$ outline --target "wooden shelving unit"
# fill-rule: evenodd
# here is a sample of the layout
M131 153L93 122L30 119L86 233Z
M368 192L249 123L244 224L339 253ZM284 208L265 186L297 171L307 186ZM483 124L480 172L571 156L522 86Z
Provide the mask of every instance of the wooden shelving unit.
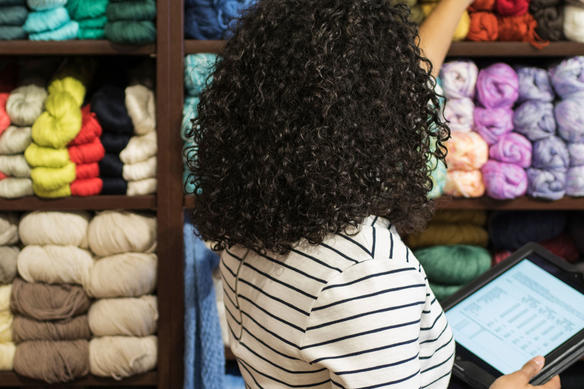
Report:
M155 44L140 46L119 45L105 40L82 40L60 41L37 41L17 40L15 41L0 41L0 55L107 55L112 56L122 55L145 56L153 56L157 53Z
M125 380L119 381L91 376L83 378L67 384L65 386L80 387L102 387L106 386L119 387L132 387L153 388L157 388L157 376L156 372L150 372L145 374L130 378ZM63 384L55 385L51 385L41 382L24 378L12 372L0 372L0 387L44 387L48 387L47 388L63 386Z
M107 196L78 197L73 197L57 199L43 199L36 197L28 197L16 199L0 199L0 211L21 211L44 210L73 211L74 210L97 210L116 209L139 210L156 210L156 196L152 195L138 196L133 197L127 196Z

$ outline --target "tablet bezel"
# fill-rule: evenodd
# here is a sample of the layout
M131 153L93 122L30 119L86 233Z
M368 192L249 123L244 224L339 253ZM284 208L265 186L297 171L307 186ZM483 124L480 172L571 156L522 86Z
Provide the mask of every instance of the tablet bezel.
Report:
M446 312L485 285L524 259L530 259L532 263L549 272L546 268L541 266L540 263L549 263L562 272L558 274L550 273L567 284L584 293L584 274L565 260L554 255L541 246L535 243L529 243L515 252L511 256L482 275L461 289L443 302L444 311ZM487 389L494 380L503 374L502 373L456 342L456 355L454 373L462 379L475 385L479 383ZM543 383L561 370L567 368L566 361L576 359L579 355L584 354L584 329L557 347L545 356L546 364L544 368L532 382L536 384ZM533 261L530 255L539 261Z

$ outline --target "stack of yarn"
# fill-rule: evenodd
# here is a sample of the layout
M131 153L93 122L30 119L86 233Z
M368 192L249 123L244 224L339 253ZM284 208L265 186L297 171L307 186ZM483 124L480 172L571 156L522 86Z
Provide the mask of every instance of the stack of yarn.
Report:
M470 19L468 11L464 11L462 14L452 38L453 41L459 41L464 40L467 36L469 32L470 24ZM440 0L422 0L420 5L422 12L424 18L428 17L429 15L434 9L438 4Z
M235 22L246 9L255 4L256 0L185 0L185 31L186 37L201 40L211 40L228 39Z
M527 139L519 134L513 133L513 112L512 108L519 95L519 82L517 73L507 64L497 63L480 71L477 83L477 98L482 107L475 108L475 125L480 134L490 146L489 154L491 158L482 169L487 195L498 200L511 199L525 195L527 188L527 175L524 169L530 166L531 160L531 145Z
M127 182L127 195L131 196L151 194L156 192L157 182L156 177L157 155L157 141L155 107L155 98L151 81L144 84L138 84L130 86L125 89L125 106L133 124L134 134L124 149L120 152L119 157L123 164L123 177Z
M529 7L529 11L533 16L537 23L536 32L543 40L556 41L563 40L565 37L563 32L564 28L564 9L562 0L530 0ZM583 39L581 35L579 39Z
M486 212L462 211L451 212L441 211L436 214L425 231L408 236L408 243L424 268L430 282L430 286L437 298L441 300L450 296L463 286L489 269L491 264L491 256L485 248L488 242L488 236L485 228Z
M13 285L10 306L15 315L14 326L14 339L17 344L14 360L14 370L21 375L50 383L68 382L88 374L89 370L89 342L90 334L87 314L90 304L90 299L81 286L91 271L94 260L88 250L87 232L90 216L86 213L33 212L22 216L19 226L20 239L25 246L18 255L18 273L21 278L17 278Z
M18 232L18 219L16 215L10 214L2 214L0 217L0 371L11 370L13 369L14 354L16 349L13 340L13 316L10 309L10 297L12 289L12 285L16 276L17 268L17 258L19 251L17 245L19 241Z
M77 38L80 39L103 39L105 36L105 26L107 22L106 10L109 0L68 0L66 6L68 12L71 18L78 23L79 27Z
M570 40L580 42L584 42L584 2L581 0L571 0L564 5L563 10L564 17L563 22L563 32L567 39Z
M0 40L9 40L26 39L27 35L23 27L26 21L28 14L28 10L25 4L25 0L0 0Z
M105 25L105 35L110 41L118 43L138 45L152 43L156 41L156 27L154 21L156 18L156 0L111 0L107 6L107 22Z
M196 193L200 194L201 188L197 188L196 179L189 171L188 166L188 161L193 160L196 153L196 146L193 139L194 131L192 120L196 117L200 94L212 81L212 74L218 58L216 54L195 54L185 56L184 84L186 97L183 108L183 116L181 132L181 137L184 141L183 158L184 167L183 182L185 193L190 194Z
M34 11L29 13L23 28L28 35L29 40L37 40L41 41L56 40L58 41L74 39L78 36L79 26L77 22L72 21L65 7L67 0L27 0L28 7Z
M90 223L88 233L88 242L92 251L99 257L84 284L87 293L98 300L91 307L89 314L89 326L94 337L89 343L89 361L91 373L98 376L121 379L153 369L157 361L157 339L154 335L157 328L158 311L156 297L152 295L156 287L157 272L156 239L156 218L127 212L106 211L96 215Z
M444 118L448 120L452 133L452 138L447 143L448 153L446 161L448 166L448 170L444 193L452 196L473 197L481 197L485 190L480 169L487 161L488 153L488 146L478 133L472 131L474 110L473 98L477 79L478 70L475 64L469 61L456 61L444 64L441 74L445 95L447 99L444 111Z
M584 196L584 88L584 79L580 76L584 70L584 57L574 57L563 61L556 66L550 69L551 80L556 92L562 100L557 103L555 109L555 117L560 137L554 137L557 147L551 151L556 155L550 156L555 162L553 175L559 177L565 174L565 194L571 196ZM567 141L567 146L560 147L559 142Z

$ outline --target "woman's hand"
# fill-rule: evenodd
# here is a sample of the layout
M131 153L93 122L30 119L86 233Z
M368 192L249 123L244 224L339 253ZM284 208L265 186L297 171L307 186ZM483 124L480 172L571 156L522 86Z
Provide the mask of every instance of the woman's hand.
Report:
M555 376L545 384L540 386L533 386L529 384L529 381L539 373L545 364L545 359L539 355L528 362L518 371L514 373L500 377L491 385L490 389L560 389L561 385L559 376Z

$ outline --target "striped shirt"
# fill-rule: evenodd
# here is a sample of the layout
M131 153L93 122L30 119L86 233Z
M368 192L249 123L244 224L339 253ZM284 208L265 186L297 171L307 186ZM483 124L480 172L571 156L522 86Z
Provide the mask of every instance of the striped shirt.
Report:
M395 229L386 219L371 216L353 234L331 234L321 245L298 244L288 255L262 254L240 247L231 248L222 252L220 270L223 279L224 299L232 349L248 388L367 388L434 389L447 388L454 359L454 341L443 311L430 289L423 269L409 248L403 243Z

